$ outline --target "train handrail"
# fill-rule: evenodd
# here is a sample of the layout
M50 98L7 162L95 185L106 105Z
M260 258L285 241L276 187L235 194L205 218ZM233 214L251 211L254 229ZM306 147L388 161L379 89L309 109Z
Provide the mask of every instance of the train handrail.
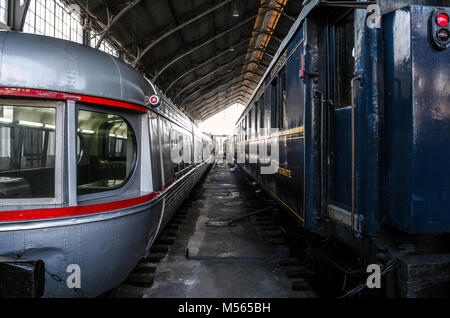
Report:
M356 102L355 85L356 81L360 81L362 86L363 80L362 76L354 76L351 81L351 141L352 157L351 180L351 229L353 233L355 229L354 223L355 209L355 133L356 135L355 128L355 114ZM357 228L357 233L359 233L359 221Z

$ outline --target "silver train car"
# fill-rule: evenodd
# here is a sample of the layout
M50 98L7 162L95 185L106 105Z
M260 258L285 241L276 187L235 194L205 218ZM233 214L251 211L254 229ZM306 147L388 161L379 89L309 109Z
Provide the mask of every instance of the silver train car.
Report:
M127 64L105 53L76 43L43 36L4 31L0 35L0 256L16 259L39 259L45 263L45 286L44 297L95 297L119 285L148 251L157 236L213 161L211 139L205 135L183 114L162 95L158 107L150 107L151 96L159 96L153 84ZM71 264L79 267L79 286L69 288L66 279L71 275Z

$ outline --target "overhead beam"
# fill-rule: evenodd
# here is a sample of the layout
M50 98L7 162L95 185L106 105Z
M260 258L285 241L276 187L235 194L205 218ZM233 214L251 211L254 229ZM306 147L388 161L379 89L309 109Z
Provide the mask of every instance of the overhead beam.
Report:
M172 86L184 77L198 69L210 63L220 57L225 55L226 54L235 50L235 49L249 41L252 38L249 38L225 50L204 62L197 66L187 71L181 75L173 81L170 84L166 89L164 93L165 94L169 91ZM248 53L246 54L251 53L256 51L260 51L272 58L274 57L273 55L260 48L257 48L246 52Z
M242 90L237 92L236 92L229 95L225 94L219 95L221 96L216 96L215 98L211 100L207 103L199 105L194 109L192 109L192 112L197 111L197 112L204 108L208 108L208 106L214 103L218 103L224 101L228 99L230 100L238 96L245 98L250 98L247 96L242 94Z
M203 12L195 17L181 24L176 26L163 34L149 44L139 53L137 57L133 63L134 67L138 62L139 63L143 56L144 56L156 45L161 41L169 36L175 32L176 32L205 16L230 3L233 0L225 0L220 3Z
M216 102L221 99L226 98L232 97L237 94L239 93L240 94L245 93L251 96L246 96L244 96L248 98L251 97L252 94L243 89L241 89L237 91L224 92L220 93L216 96L211 97L207 99L203 102L198 104L191 108L191 111L197 110L202 108L206 106L204 105L208 105L212 102Z
M211 96L207 97L205 96L211 94L216 94L217 89L218 90L222 90L224 86L228 86L225 89L226 92L230 92L229 91L230 86L233 89L244 87L254 91L255 87L251 87L245 84L241 84L237 86L233 86L237 84L236 80L231 83L226 83L221 85L217 87L205 94L201 96L200 96L191 103L188 105L190 109L193 109L198 105L214 97L215 96Z
M202 118L208 117L213 115L221 110L222 110L238 102L243 103L244 99L240 96L236 96L235 98L229 100L225 100L221 103L219 107L209 107L204 110L200 111L196 113L198 117L198 115Z
M228 100L223 102L216 107L213 108L209 107L209 109L201 112L202 113L197 113L199 114L201 119L208 118L225 109L237 103L243 104L243 106L246 102L242 97L238 97L232 100Z
M174 97L173 101L175 102L178 97L187 89L191 87L214 74L219 71L231 66L235 64L247 55L247 53L245 53L238 56L236 57L231 61L225 64L220 66L211 72L203 76L202 76L193 82L186 86Z
M221 33L201 42L200 44L174 58L167 63L159 70L158 70L153 78L154 83L158 78L165 70L178 61L186 56L187 56L204 46L210 43L234 30L251 21L256 18L257 15L253 15L230 28Z
M108 24L106 27L101 33L100 37L97 43L95 49L99 49L100 46L106 35L115 24L127 13L138 4L142 1L140 0L136 0L132 2L130 2L110 21L109 17L108 20Z
M217 111L217 108L222 107L222 105L229 105L237 102L238 101L243 101L243 96L239 95L237 95L233 97L228 99L224 99L217 102L215 102L216 104L219 102L220 107L207 107L204 109L198 110L195 114L202 116L202 115ZM214 104L214 103L212 103L207 106Z
M9 0L8 3L8 21L6 22L12 30L17 31L23 31L24 26L25 22L26 14L28 10L30 4L30 0L18 1Z
M186 102L192 96L196 93L198 93L206 88L211 86L222 80L231 75L235 75L233 74L237 72L235 71L241 71L242 73L242 70L238 69L234 71L225 75L220 77L214 81L192 93L187 97L186 97L184 101ZM250 73L257 76L261 78L263 76L254 71L247 71L245 72L240 74L238 78L237 76L236 79L240 78L240 77L249 73ZM249 81L257 84L258 85L259 83L252 80L247 80ZM207 94L210 92L206 93Z
M78 5L79 7L90 20L94 20L92 21L98 25L96 26L102 30L105 30L107 27L100 19L78 0L62 0L69 5L74 4ZM130 58L131 59L135 59L136 57L135 55L122 45L123 44L113 37L109 38L114 42L115 46L127 54Z
M265 7L264 10L257 14L250 16L247 18L221 33L201 42L200 44L189 50L175 57L167 63L159 70L158 70L152 79L154 83L164 71L172 65L181 59L202 47L229 33L251 21L255 19L258 15L263 14L267 12L272 10L279 11L276 7ZM256 32L258 31L253 31Z
M248 98L247 96L242 94L240 90L239 92L236 92L230 95L222 94L221 96L217 96L213 99L208 102L208 103L200 105L202 107L197 107L194 109L191 110L194 112L202 112L202 109L204 109L208 108L208 106L215 103L219 103L228 100L232 100L236 98L237 97Z
M171 87L181 79L189 74L202 67L206 65L220 57L225 55L230 52L233 52L235 49L248 42L251 38L248 38L231 47L225 50L211 58L195 67L185 72L178 77L173 81L170 84L166 89L164 93L165 94L169 91Z
M189 104L193 107L213 97L218 93L223 92L229 92L233 89L239 88L243 87L253 91L255 88L243 83L239 84L236 80L231 83L226 83L219 86L196 98L193 102Z
M177 94L173 100L175 101L177 98L181 94L188 88L194 85L220 70L234 64L237 61L243 57L243 55L235 60L220 67L206 75L200 78L187 86ZM238 66L244 67L253 64L257 64L257 61L252 60L252 61L245 63L244 63L241 65L238 64Z

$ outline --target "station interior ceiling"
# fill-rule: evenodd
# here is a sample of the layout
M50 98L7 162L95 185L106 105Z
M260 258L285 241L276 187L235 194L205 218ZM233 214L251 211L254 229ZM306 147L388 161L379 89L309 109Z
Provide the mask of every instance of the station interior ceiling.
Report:
M87 17L85 27L95 29L102 41L106 39L118 47L123 54L122 58L144 73L178 107L192 119L202 121L236 103L246 105L270 63L280 44L301 11L303 1L298 0L115 0L71 0L65 2L79 5Z

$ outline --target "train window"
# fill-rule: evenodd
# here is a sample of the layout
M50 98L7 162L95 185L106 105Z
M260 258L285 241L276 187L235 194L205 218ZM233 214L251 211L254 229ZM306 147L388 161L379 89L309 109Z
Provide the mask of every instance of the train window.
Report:
M55 198L55 172L56 150L56 108L44 107L8 106L0 104L0 199Z
M265 126L264 120L265 118L264 114L265 110L264 100L264 96L261 96L260 99L259 103L260 107L260 128L264 128Z
M354 75L355 66L355 62L353 54L354 46L354 14L353 12L349 14L336 24L335 39L336 37L336 72L337 76L336 80L337 86L337 108L350 106L351 102L351 81Z
M197 164L202 162L202 143L199 139L195 138L195 154L194 152L195 158L195 163Z
M170 141L171 147L171 152L173 167L175 174L180 172L187 168L191 165L191 149L192 141L191 137L175 129L171 129Z
M182 154L181 154L183 159L181 164L180 166L181 170L183 170L191 166L191 143L192 145L191 137L183 133L184 134L179 133L182 137L183 147ZM179 140L181 140L180 137Z
M119 188L124 184L131 174L134 168L136 157L136 140L135 135L132 129L125 119L118 115L84 110L78 110L78 117L79 147L80 151L77 169L77 189L79 195L96 193Z
M285 117L286 111L286 76L285 69L283 69L279 76L280 82L280 95L279 112L279 128L285 128L285 122L286 115Z
M172 128L170 135L170 143L172 152L171 153L173 168L175 174L181 171L183 163L181 158L183 157L183 151L184 153L183 144L183 137L181 133L179 134L177 130L173 129Z
M254 112L255 128L255 136L257 136L259 126L258 125L258 102L255 102Z
M278 128L277 122L277 111L278 107L277 106L278 96L277 84L277 80L276 78L272 81L271 86L271 128Z
M254 110L250 110L248 116L248 127L249 127L248 131L249 139L253 138L252 137L252 123L253 115L252 117L253 111Z
M247 124L248 118L249 117L245 116L244 121L244 129L245 133L244 131L245 136L245 140L249 139L248 138L248 133L247 126L248 128Z

